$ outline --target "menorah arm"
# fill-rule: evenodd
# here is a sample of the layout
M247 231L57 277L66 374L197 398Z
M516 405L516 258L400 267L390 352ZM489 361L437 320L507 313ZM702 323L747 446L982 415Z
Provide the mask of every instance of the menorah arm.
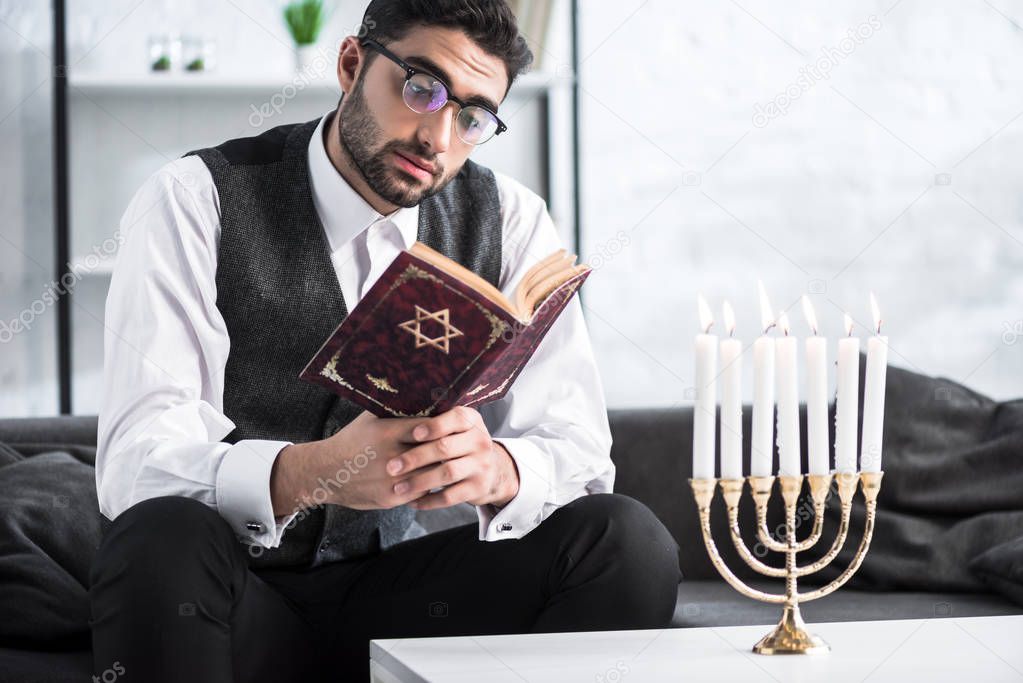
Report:
M795 552L801 552L807 550L815 546L819 541L822 535L823 527L823 506L818 506L814 505L814 520L813 527L809 536L802 541L795 543Z
M747 597L774 604L785 604L787 599L785 595L771 594L749 587L731 571L722 558L712 537L710 519L710 505L718 480L711 478L705 479L690 479L699 514L701 530L705 545L713 565L724 579L736 590Z
M852 503L859 477L845 476L840 474L835 477L838 484L838 490L841 503L841 514L840 525L835 539L826 554L814 562L808 565L797 567L796 575L800 577L816 573L832 562L844 546L849 531ZM820 509L815 512L823 518L823 505Z
M757 535L759 540L767 549L777 552L785 552L789 550L788 544L778 541L772 537L767 527L767 504L769 500L775 477L771 476L749 476L747 479L750 485L752 494L755 504L756 513Z
M720 484L728 515L730 532L735 548L739 555L751 568L764 575L774 577L786 577L786 569L782 567L773 567L756 558L747 546L741 535L738 520L738 505L744 485L744 479L721 479Z
M831 483L831 474L824 475L807 475L814 509L814 523L810 534L803 541L790 545L791 538L782 542L773 538L767 526L767 507L775 477L765 476L748 476L756 509L758 540L769 549L777 552L806 551L818 543L823 531L823 512L827 494ZM804 477L801 475L777 477L786 509L794 514L802 487ZM786 531L794 533L794 529Z
M776 577L786 577L786 569L783 567L775 567L767 564L758 559L754 555L749 549L741 536L738 523L738 511L737 510L729 510L729 519L730 531L736 550L742 559L752 568L758 572L767 576Z
M745 596L765 602L776 604L786 604L786 596L767 593L748 586L731 571L722 558L711 535L710 520L710 513L709 509L700 512L702 533L712 563L724 579L736 590ZM783 568L781 575L786 574Z
M796 568L796 576L801 577L806 576L820 571L834 560L844 546L848 535L851 507L842 506L842 516L837 535L827 553L814 562Z
M806 477L809 483L814 512L814 524L810 535L802 541L796 543L795 548L796 552L802 552L815 546L822 536L824 511L827 494L830 488L832 479L830 474L821 475L811 474Z
M865 472L860 474L866 505L866 515L863 536L859 546L850 564L837 578L827 585L812 591L798 594L799 603L814 600L828 595L836 590L846 583L858 569L865 558L866 552L871 542L876 518L876 500L883 472Z

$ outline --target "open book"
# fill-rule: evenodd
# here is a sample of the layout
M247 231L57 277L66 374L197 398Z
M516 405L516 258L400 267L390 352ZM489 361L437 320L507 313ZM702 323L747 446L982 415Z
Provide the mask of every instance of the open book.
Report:
M475 273L419 241L412 245L409 251L437 268L462 281L524 323L528 323L537 305L545 300L550 293L575 276L590 268L585 264L575 264L576 254L568 255L564 249L558 250L534 265L527 271L516 288L513 301L509 301L498 289Z
M379 416L430 416L460 405L479 405L503 397L546 333L592 269L586 264L575 264L576 256L559 249L531 267L517 286L511 300L481 276L418 241L411 248L399 254L349 315L343 320L299 375L302 379L324 386Z

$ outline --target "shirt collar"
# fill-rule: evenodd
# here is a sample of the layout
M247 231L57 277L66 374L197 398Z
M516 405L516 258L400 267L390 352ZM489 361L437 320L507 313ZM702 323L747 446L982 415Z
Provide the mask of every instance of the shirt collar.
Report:
M386 217L373 209L359 193L352 188L334 166L325 150L324 132L329 126L335 110L331 110L322 117L309 142L308 157L310 181L315 207L322 221L331 251L333 252L378 221L389 220L398 228L406 249L410 248L417 239L419 205L409 208L400 207Z

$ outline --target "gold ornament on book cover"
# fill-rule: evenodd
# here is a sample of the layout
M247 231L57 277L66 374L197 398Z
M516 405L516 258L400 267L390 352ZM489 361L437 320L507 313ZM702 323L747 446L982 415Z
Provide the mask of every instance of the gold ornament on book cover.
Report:
M450 323L450 313L448 307L432 313L419 305L415 304L415 317L399 324L399 328L415 336L415 348L419 349L425 346L430 346L448 354L450 348L449 341L464 334ZM443 335L436 337L430 337L422 333L423 322L434 321L443 326Z

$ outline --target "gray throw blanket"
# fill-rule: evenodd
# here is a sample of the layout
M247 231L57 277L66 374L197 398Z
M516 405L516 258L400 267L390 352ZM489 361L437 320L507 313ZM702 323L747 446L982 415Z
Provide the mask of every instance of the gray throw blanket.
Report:
M89 608L87 591L90 564L106 522L98 510L94 468L65 451L47 452L28 456L0 443L0 596L4 617L0 622L0 643L6 646L71 646L89 643Z

